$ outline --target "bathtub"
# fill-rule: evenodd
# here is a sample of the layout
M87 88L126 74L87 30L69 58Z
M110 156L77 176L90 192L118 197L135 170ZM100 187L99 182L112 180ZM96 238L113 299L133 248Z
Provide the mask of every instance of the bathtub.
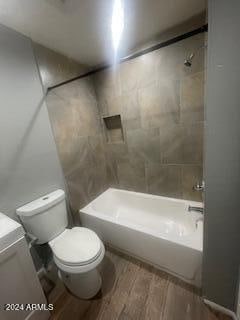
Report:
M95 231L105 243L171 274L178 277L187 282L197 286L201 286L201 269L202 253L203 231L203 222L198 220L202 214L195 212L188 212L188 205L198 206L202 206L202 203L140 193L110 188L103 193L90 203L79 211L82 225Z

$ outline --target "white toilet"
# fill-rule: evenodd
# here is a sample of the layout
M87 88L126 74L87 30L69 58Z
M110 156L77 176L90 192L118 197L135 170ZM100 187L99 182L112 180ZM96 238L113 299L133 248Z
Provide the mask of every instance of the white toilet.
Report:
M83 227L75 227L71 229L66 228L68 224L65 196L64 191L59 189L45 196L31 202L21 207L16 210L17 214L20 218L27 232L37 238L36 244L49 243L53 253L54 260L59 270L59 276L70 291L81 299L88 299L96 295L101 287L101 277L97 269L104 256L105 249L103 244L95 232Z

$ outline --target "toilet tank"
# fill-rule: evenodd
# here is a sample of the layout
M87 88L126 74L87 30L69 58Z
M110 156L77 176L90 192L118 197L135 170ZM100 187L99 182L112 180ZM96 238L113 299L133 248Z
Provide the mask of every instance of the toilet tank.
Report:
M36 243L41 244L48 242L64 231L68 224L66 204L64 191L60 189L55 191L31 202L21 207L16 210L17 215L19 216L24 226L27 233L29 233L37 238Z

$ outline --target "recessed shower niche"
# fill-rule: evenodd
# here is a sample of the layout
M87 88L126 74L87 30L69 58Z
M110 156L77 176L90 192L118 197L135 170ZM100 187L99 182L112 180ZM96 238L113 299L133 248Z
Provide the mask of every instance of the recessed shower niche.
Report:
M104 117L103 116L104 127L106 139L108 143L120 143L124 142L124 137L122 123L121 119L121 115L117 114L119 115L115 115Z

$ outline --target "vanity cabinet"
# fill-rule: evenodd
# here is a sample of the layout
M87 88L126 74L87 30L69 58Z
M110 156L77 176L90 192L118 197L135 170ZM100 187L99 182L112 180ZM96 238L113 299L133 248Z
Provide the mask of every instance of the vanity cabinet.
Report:
M48 310L33 310L47 307L47 302L38 278L28 247L24 234L24 230L20 224L4 215L0 213L0 319L3 320L25 320L23 319L46 320L51 316Z

